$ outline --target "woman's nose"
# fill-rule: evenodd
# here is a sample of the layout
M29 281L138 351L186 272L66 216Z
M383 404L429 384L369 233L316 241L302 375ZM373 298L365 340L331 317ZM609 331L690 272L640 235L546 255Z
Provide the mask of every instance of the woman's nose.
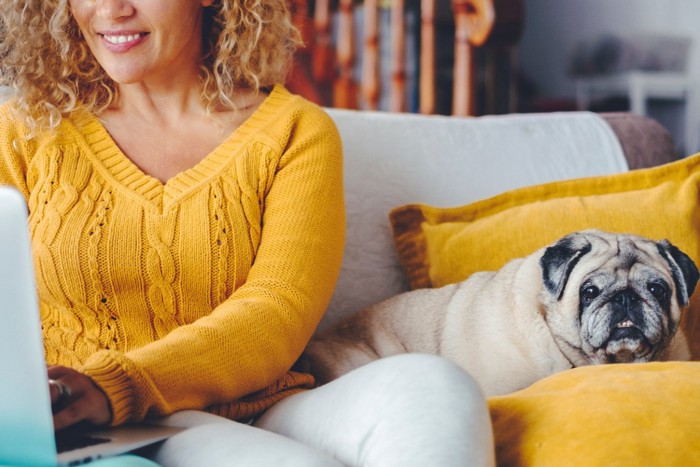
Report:
M95 0L96 6L95 14L106 19L115 20L129 17L134 14L135 9L131 0Z

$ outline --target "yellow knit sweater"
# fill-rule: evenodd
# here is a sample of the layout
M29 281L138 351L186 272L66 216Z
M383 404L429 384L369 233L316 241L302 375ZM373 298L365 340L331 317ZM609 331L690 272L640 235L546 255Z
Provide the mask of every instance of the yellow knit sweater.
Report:
M84 113L63 121L55 131L44 132L27 142L25 129L9 103L0 108L0 183L17 187L27 198L47 363L76 367L88 375L104 390L112 406L114 425L189 408L206 409L237 420L259 413L281 398L313 384L312 376L289 371L314 331L330 299L341 263L345 225L342 183L342 157L339 137L333 122L321 109L277 85L252 117L200 163L163 184L140 171L118 148L96 117Z

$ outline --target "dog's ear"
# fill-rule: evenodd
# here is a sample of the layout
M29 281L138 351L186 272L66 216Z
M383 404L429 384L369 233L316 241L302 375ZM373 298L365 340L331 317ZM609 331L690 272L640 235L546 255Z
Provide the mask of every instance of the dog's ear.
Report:
M687 305L691 297L700 278L700 274L693 260L686 254L672 244L667 240L662 240L656 243L658 250L662 257L666 260L670 267L676 284L676 289L678 302L683 306Z
M592 246L584 234L574 233L566 236L553 245L547 248L540 259L540 263L544 285L551 294L557 297L557 300L561 299L571 272L581 258L586 254L591 251Z

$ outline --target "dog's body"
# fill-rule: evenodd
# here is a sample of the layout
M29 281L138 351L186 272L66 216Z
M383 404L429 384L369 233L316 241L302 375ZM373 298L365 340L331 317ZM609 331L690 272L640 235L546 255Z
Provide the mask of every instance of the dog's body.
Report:
M513 392L558 371L589 364L657 360L687 360L689 355L687 343L682 332L676 332L682 309L687 304L698 279L698 271L690 259L666 241L656 242L635 236L586 231L573 234L527 257L511 261L498 271L477 273L462 282L435 289L422 289L400 294L363 310L310 342L304 356L310 370L320 382L326 382L375 359L405 352L433 353L446 356L468 371L479 382L487 396Z

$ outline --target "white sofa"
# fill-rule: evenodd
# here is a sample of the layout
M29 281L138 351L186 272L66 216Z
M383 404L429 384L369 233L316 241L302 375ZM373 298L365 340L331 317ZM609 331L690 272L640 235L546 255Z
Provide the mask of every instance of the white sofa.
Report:
M633 169L663 164L676 159L669 133L653 120L628 114L600 115L582 112L496 116L468 118L379 113L327 109L339 128L344 145L347 238L344 258L338 285L319 331L363 307L409 289L395 249L388 213L392 208L418 202L441 207L459 206L519 187L558 180L624 172ZM487 399L494 433L496 460L498 467L677 465L700 465L700 448L697 442L700 382L700 362L656 362L645 364L587 366L562 372L515 393ZM674 209L677 197L666 191L667 212L653 212L652 222L668 225L687 212ZM690 197L698 187L688 182Z
M347 236L344 259L337 288L319 331L352 312L408 289L391 236L388 214L391 208L410 203L422 203L445 207L465 204L518 187L563 179L614 173L668 162L674 158L673 147L667 132L655 121L629 114L596 114L588 112L521 114L467 118L327 109L339 129L344 147Z

